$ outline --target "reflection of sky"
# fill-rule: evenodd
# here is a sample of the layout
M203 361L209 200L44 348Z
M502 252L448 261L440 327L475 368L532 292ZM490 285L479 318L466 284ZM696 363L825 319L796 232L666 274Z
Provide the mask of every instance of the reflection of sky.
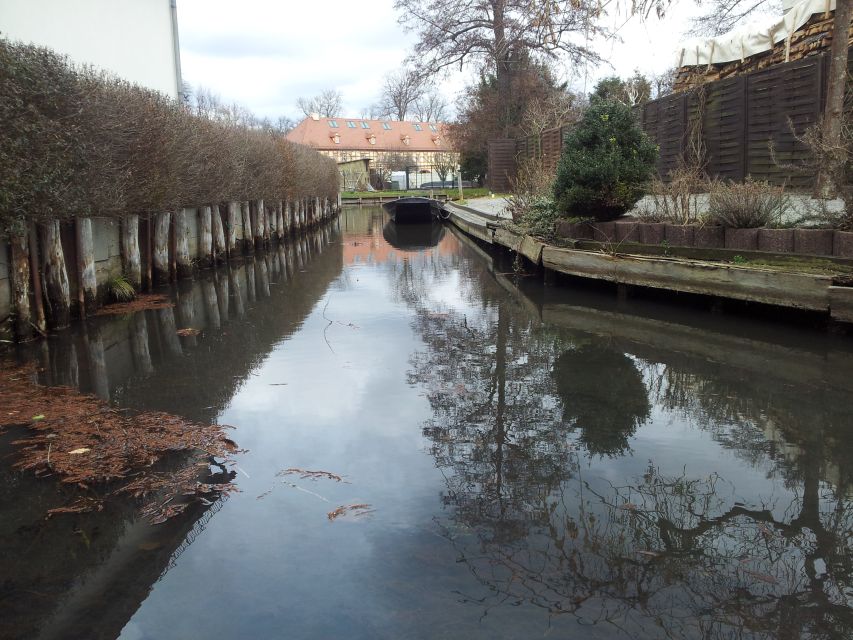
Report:
M394 292L400 262L392 260L376 263L352 262L318 302L297 332L272 350L233 397L219 421L237 426L233 438L249 452L238 457L238 494L233 496L157 585L123 632L123 638L418 638L451 637L515 638L540 636L554 630L555 637L610 638L611 627L579 627L572 617L549 620L543 610L530 606L496 606L485 611L476 601L495 595L472 577L463 555L482 551L470 528L452 519L452 508L441 507L449 486L430 453L421 429L434 414L421 388L407 383L413 353L427 348L412 328L416 312ZM757 508L778 504L777 517L794 494L770 473L770 464L749 465L689 419L653 403L649 420L630 438L631 454L615 459L581 456L578 474L566 481L568 507L577 506L584 488L600 492L635 481L653 464L665 476L704 478L715 472L727 481L718 487L723 500ZM491 320L494 312L471 297L472 284L458 267L430 272L424 261L410 257L418 274L417 303L430 312L454 311ZM347 484L276 477L276 472L290 467L329 471L346 476ZM360 518L345 517L331 523L325 515L340 504L369 503L376 512ZM450 264L450 257L432 249L433 259ZM525 353L515 353L513 367L526 363ZM554 396L545 396L544 404L558 406ZM467 260L482 259L461 249Z

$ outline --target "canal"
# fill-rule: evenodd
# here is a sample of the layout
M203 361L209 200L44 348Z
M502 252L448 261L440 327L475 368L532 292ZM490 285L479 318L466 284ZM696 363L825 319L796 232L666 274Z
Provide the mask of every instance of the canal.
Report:
M318 638L850 638L853 634L853 365L849 339L770 322L721 315L574 286L550 287L446 227L415 234L386 227L381 209L347 209L330 225L266 255L180 285L173 307L97 318L15 355L37 362L43 383L74 386L126 409L167 411L199 422L227 424L241 449L232 472L239 491L156 526L142 520L131 504L110 501L100 512L44 517L46 510L67 501L71 489L13 470L15 430L0 437L0 637L65 639ZM182 326L200 329L198 335L175 335Z

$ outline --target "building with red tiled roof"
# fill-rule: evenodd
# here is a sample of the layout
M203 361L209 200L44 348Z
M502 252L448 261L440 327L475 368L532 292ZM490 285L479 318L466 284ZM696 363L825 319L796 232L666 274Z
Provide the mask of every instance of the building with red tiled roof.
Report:
M345 118L326 118L312 115L301 122L286 135L288 140L312 147L340 162L369 159L371 168L378 170L402 169L407 166L416 167L419 172L444 173L437 170L451 165L454 169L459 161L459 154L452 148L446 135L446 125L442 123L432 123Z

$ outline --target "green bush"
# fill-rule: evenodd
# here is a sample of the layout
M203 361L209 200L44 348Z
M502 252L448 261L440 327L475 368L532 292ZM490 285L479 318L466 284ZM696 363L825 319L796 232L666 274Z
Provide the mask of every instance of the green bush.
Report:
M637 125L629 107L618 102L596 101L586 111L582 119L565 141L554 185L554 196L560 211L568 216L586 217L591 216L599 220L611 220L623 215L643 196L645 188L655 169L657 150Z

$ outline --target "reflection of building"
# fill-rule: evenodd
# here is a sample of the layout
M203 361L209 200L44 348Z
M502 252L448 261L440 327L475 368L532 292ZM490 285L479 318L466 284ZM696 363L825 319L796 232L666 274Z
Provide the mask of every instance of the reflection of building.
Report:
M459 155L452 149L446 136L446 126L441 123L430 123L340 118L321 118L315 114L304 120L286 135L289 140L312 147L341 163L365 159L370 161L370 168L379 171L403 170L408 166L440 177L431 177L423 181L439 179L443 173L447 180L457 167Z
M87 64L112 72L124 79L164 93L174 98L180 95L181 79L175 0L73 0L2 0L2 36L11 40L43 46L69 56L73 63Z

